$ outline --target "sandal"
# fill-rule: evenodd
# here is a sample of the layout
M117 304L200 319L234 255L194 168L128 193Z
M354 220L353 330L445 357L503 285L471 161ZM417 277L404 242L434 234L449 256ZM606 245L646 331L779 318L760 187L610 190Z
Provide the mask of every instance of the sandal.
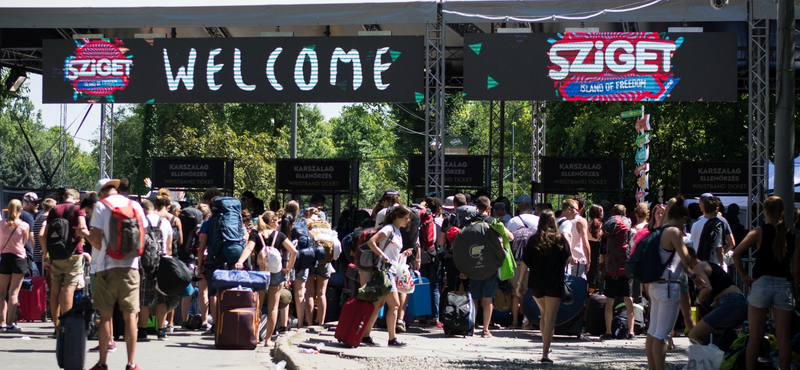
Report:
M484 338L491 338L492 336L492 335L488 330L484 330L481 335L483 339Z

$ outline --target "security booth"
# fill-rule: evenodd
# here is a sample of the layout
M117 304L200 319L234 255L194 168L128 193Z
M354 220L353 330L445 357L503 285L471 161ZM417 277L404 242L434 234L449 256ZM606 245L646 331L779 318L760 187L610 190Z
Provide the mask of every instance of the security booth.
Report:
M297 200L300 204L301 210L308 205L300 200L301 196L320 194L332 198L332 211L326 213L332 226L336 226L341 210L341 195L348 195L351 202L357 198L359 186L359 161L347 159L276 159L276 192L282 200L283 204L292 199Z

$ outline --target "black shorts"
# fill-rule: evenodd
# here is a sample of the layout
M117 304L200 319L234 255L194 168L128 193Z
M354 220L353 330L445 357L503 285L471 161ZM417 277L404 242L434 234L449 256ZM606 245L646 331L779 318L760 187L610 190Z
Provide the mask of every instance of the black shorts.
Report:
M632 283L630 279L624 276L613 277L606 275L605 278L605 284L604 295L609 298L624 297L631 297L632 287Z
M21 258L16 255L12 253L4 253L0 255L0 274L4 274L8 275L13 274L21 274L25 275L28 271L28 266L26 258Z

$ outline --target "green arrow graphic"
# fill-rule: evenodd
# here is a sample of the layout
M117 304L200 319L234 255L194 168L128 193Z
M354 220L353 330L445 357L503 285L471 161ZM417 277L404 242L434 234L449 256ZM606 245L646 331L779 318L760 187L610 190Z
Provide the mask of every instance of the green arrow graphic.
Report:
M472 49L475 53L479 55L481 50L482 44L480 43L476 44L469 45L469 48Z
M490 89L496 87L499 83L489 76L487 76L487 89Z

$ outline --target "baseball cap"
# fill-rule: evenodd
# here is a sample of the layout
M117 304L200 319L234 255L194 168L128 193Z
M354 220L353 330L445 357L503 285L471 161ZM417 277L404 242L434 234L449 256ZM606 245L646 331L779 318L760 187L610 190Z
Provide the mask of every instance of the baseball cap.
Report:
M699 200L704 201L710 198L712 198L714 197L713 194L709 193L703 193L700 197L694 198Z
M384 192L382 196L382 199L387 198L385 197L390 196L395 195L393 196L399 195L399 192L397 190L389 189Z
M96 186L96 193L100 193L102 189L103 189L110 186L114 187L115 189L119 187L120 181L121 180L116 179L112 179L104 178L99 180Z
M516 203L525 203L532 204L532 198L526 194L522 194L518 199L513 202Z
M453 210L454 208L454 196L448 196L446 199L444 204L442 208L446 210Z
M33 192L28 192L24 194L23 198L23 202L30 202L37 203L39 202L39 198L37 194Z

